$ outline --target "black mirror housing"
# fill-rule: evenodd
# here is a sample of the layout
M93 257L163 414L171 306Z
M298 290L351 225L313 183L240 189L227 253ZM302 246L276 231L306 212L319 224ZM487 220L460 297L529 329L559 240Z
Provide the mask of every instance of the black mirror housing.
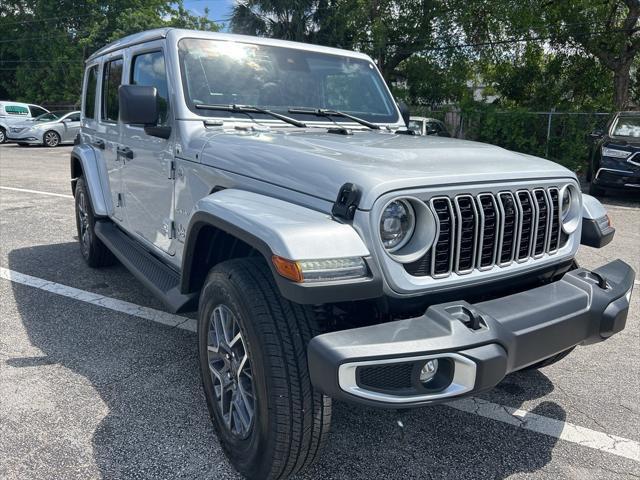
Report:
M156 88L151 86L129 85L121 85L118 90L120 119L124 124L135 124L147 126L153 126L157 125L159 117L158 97Z

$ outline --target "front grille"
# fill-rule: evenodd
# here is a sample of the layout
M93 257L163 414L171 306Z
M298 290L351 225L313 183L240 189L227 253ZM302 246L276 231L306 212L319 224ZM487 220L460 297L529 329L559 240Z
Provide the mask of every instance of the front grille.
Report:
M461 275L470 273L476 269L481 270L508 266L515 262L521 262L554 254L568 241L569 237L562 233L560 221L559 188L551 187L546 189L538 188L531 190L505 191L497 193L461 194L451 198L442 196L432 198L429 203L437 224L436 239L432 248L420 260L403 265L411 276L430 276L434 278L442 278L454 273Z

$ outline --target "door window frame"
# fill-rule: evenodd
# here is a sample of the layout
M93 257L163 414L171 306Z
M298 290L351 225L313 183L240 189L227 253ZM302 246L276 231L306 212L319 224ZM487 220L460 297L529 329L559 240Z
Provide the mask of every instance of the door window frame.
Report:
M122 60L122 69L120 81L120 85L123 85L126 78L125 74L126 70L126 65L125 58L122 52L119 52L112 57L108 57L104 58L101 64L100 75L101 82L99 82L100 88L100 102L99 117L98 121L103 124L116 125L119 123L119 119L113 120L103 118L103 115L105 107L104 95L105 77L105 72L107 65L118 60ZM119 115L119 108L118 110L118 117Z

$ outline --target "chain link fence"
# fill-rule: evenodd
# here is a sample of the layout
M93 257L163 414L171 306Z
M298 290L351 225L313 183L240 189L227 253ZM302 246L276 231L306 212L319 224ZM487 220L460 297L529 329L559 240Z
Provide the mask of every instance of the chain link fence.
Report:
M605 126L611 114L603 112L557 112L509 111L487 108L472 110L453 109L435 111L419 107L411 108L412 115L430 117L444 121L453 136L460 138L494 144L515 151L550 159L578 172L583 171L588 159L590 143L587 137L594 130Z

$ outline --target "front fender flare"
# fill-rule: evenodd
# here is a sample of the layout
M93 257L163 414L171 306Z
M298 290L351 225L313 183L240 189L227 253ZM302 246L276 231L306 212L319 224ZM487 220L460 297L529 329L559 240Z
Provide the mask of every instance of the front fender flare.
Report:
M75 183L79 174L75 168L76 162L80 163L94 213L97 216L109 216L113 211L113 207L109 190L107 173L104 165L99 162L95 152L94 148L86 144L74 145L71 155L71 173L72 193L75 193Z
M200 259L193 258L199 232L203 227L211 225L243 241L258 251L265 257L283 296L298 303L321 303L371 298L382 295L382 281L370 257L369 250L357 233L350 225L337 222L328 214L267 196L237 189L225 189L207 196L196 203L186 234L182 268L182 292L193 291L190 281L193 264ZM341 282L320 282L312 284L296 284L283 278L275 272L271 259L273 254L292 260L324 259L350 257L362 257L366 259L373 274L370 278Z

